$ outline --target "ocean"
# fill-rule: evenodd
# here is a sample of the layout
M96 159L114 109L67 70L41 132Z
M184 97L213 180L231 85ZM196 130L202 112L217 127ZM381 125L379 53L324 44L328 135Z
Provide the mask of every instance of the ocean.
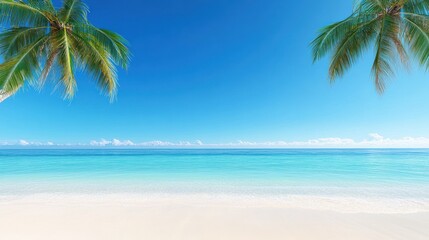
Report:
M107 194L162 195L174 196L181 195L234 196L252 198L272 197L278 199L287 199L293 197L306 197L358 199L375 199L398 200L402 206L410 204L414 207L426 207L429 203L429 150L425 149L249 149L83 149L18 149L8 150L2 149L0 153L0 198L31 196L43 194L63 195L68 194L102 195Z

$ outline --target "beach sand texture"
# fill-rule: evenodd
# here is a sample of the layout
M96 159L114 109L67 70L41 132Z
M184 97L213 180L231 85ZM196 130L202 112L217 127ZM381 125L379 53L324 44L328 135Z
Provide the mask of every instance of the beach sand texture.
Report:
M242 205L236 202L232 204L222 201L209 201L167 200L157 201L156 199L132 202L118 202L107 200L88 201L78 200L68 201L64 199L60 201L5 201L0 204L0 239L11 240L58 240L118 240L122 239L133 240L151 239L162 240L214 240L222 239L245 240L317 240L427 240L429 236L429 213L391 213L387 214L363 213L348 213L325 210L317 210L270 206L266 205Z

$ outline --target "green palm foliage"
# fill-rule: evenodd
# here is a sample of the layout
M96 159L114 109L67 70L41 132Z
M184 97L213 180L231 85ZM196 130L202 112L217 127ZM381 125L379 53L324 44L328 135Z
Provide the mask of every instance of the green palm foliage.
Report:
M58 72L58 76L52 79L56 81L56 86L63 87L65 98L73 98L76 88L76 82L75 73L77 69L90 73L97 82L102 91L114 99L117 87L116 65L126 69L129 61L129 54L125 39L113 32L93 26L87 21L88 7L80 0L64 0L61 8L55 8L50 0L30 0L26 1L0 0L0 21L7 29L0 34L0 53L4 61L0 66L0 95L7 96L13 94L27 82L41 88L52 71Z
M372 73L377 91L380 93L384 92L386 80L394 75L394 64L401 63L408 66L408 55L414 55L419 63L428 69L429 65L429 0L358 0L355 4L352 14L347 18L323 28L318 36L312 43L313 56L314 61L318 60L329 52L333 52L330 63L329 70L330 81L334 81L337 77L341 77L344 73L366 49L373 45L375 51L375 56L372 68Z

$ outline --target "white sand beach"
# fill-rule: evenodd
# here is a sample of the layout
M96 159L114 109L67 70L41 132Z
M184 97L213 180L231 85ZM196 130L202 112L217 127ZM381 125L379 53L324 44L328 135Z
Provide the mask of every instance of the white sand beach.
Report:
M295 207L267 201L261 204L228 200L200 198L152 198L140 199L102 198L92 199L76 197L51 198L44 196L28 198L4 200L0 201L0 239L15 240L77 240L136 240L147 239L170 240L213 240L217 239L252 240L260 239L269 240L313 240L317 239L324 240L425 240L429 238L429 212L391 213L345 212L326 209L322 210Z

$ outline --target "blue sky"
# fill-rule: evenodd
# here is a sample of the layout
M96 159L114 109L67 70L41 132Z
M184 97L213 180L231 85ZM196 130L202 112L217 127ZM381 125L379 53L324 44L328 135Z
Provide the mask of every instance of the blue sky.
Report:
M92 140L109 139L118 139L144 142L157 140L173 142L199 140L205 143L225 143L239 141L259 142L280 141L304 141L321 138L344 138L358 140L366 139L370 133L376 133L394 139L410 136L415 137L429 137L429 74L414 64L409 72L399 68L395 79L390 82L385 95L379 96L376 92L369 74L374 53L370 49L343 78L331 86L327 79L328 57L313 65L309 44L321 27L350 15L353 1L328 1L242 0L231 1L183 0L128 0L119 5L117 0L86 0L91 10L89 18L95 25L117 31L128 39L133 56L128 72L119 72L120 86L116 102L110 103L107 97L101 95L91 80L84 75L78 73L78 91L73 101L63 100L60 91L55 92L49 86L40 92L28 86L13 97L0 104L0 142L11 142L23 140L27 142L88 143Z

